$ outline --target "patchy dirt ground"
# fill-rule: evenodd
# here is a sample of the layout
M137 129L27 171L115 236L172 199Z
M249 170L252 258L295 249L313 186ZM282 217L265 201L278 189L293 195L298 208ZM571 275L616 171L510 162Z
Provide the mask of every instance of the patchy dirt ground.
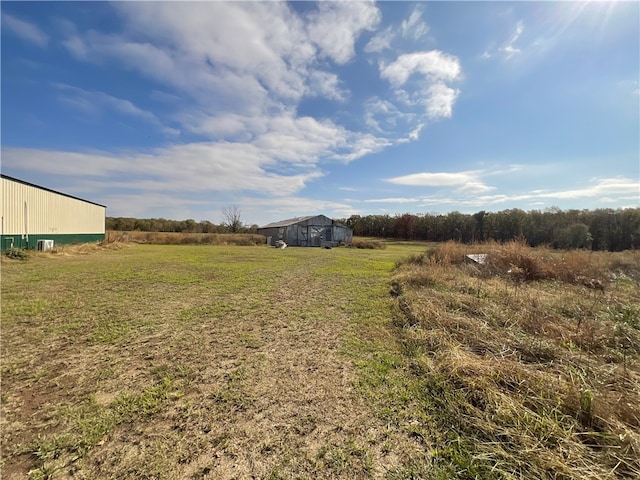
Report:
M359 389L357 363L373 353L367 346L385 335L393 302L387 294L392 263L408 250L373 252L339 249L271 249L264 247L180 247L140 246L76 257L37 256L25 262L2 262L2 479L45 478L377 478L400 475L415 459L428 457L425 446L375 415Z

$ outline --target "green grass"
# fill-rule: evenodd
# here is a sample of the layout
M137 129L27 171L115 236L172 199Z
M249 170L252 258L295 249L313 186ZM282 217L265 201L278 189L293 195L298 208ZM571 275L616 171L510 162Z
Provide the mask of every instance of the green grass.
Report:
M2 261L3 478L64 478L74 475L96 478L195 478L242 477L299 478L372 477L402 464L408 439L387 432L378 439L375 433L385 425L355 389L360 369L379 348L394 350L394 343L383 345L393 303L387 292L393 264L402 256L423 248L416 244L392 246L384 250L273 248L262 246L176 246L140 245L117 249L94 249L76 254L71 250L31 256L27 262Z

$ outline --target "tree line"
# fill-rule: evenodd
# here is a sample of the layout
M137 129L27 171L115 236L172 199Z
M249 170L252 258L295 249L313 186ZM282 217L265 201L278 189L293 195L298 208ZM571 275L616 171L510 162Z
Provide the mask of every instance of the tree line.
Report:
M473 214L465 214L455 211L445 215L437 214L423 214L369 215L365 216L355 215L341 221L354 230L354 235L384 238L399 238L409 240L421 240L439 242L453 240L465 243L482 242L492 240L503 242L518 238L524 238L530 246L546 245L556 248L583 248L587 249L617 251L640 248L640 208L581 210L563 210L553 207L543 211L537 210L527 211L512 209L496 212L479 211Z
M348 218L338 220L353 229L354 235L359 236L440 242L453 240L465 243L482 242L492 240L503 242L518 238L524 238L530 246L548 245L554 248L579 248L615 251L640 248L640 208L581 210L563 210L553 207L543 211L537 210L525 211L518 209L510 209L497 212L480 211L473 214L464 214L456 211L445 214L438 214L354 215ZM160 218L142 219L119 217L106 217L106 229L120 231L176 232L191 233L257 233L258 225L245 225L240 221L239 210L225 211L225 220L220 224L190 219L178 221Z
M247 226L239 222L228 224L224 222L220 224L215 224L206 220L198 222L192 219L182 220L169 220L162 218L157 218L141 219L125 217L106 217L106 230L125 231L166 232L189 233L256 233L258 226L256 225Z

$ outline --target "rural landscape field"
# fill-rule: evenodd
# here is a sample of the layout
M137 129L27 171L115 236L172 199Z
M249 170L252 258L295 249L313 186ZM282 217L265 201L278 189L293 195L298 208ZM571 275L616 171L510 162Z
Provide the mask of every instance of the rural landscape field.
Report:
M513 479L518 478L581 479L638 478L640 471L640 257L638 251L602 252L533 249L520 242L474 245L362 240L359 248L271 248L264 245L157 245L120 242L61 248L51 253L31 253L27 259L2 258L2 479L224 479L265 478ZM469 253L487 253L484 265L464 261Z

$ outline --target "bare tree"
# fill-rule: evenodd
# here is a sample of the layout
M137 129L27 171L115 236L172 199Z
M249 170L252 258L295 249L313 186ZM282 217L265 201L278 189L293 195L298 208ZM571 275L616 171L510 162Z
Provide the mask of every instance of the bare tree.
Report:
M231 233L238 233L243 225L241 219L241 213L240 208L236 205L232 205L223 208L222 212L223 218L223 223L226 227Z

